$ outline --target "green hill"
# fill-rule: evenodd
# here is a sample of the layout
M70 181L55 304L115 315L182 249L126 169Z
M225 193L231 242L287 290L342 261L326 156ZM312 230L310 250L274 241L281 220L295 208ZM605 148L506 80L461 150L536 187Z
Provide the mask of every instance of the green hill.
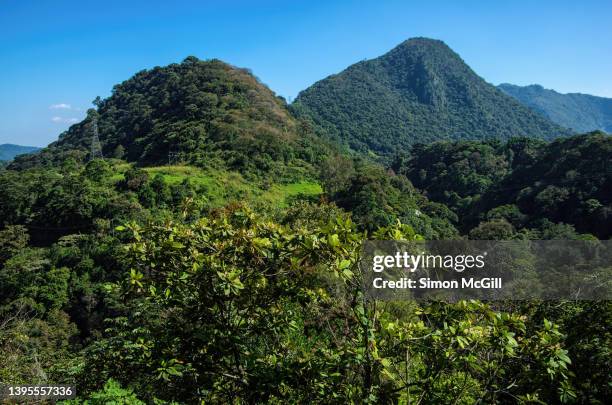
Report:
M303 173L311 171L311 164L325 155L327 148L290 114L284 101L256 79L248 70L236 68L218 60L202 61L190 56L181 63L142 71L114 88L110 97L96 102L98 110L90 110L87 119L72 126L44 151L34 156L18 160L12 167L26 167L39 164L54 164L70 156L82 161L89 157L93 128L93 120L96 116L101 146L104 157L116 157L145 166L173 163L182 163L221 168L252 174L270 174L276 177L301 177Z
M0 147L0 161L8 161L14 158L19 155L24 154L33 153L41 148L36 147L16 145L12 144L2 144Z
M460 221L459 228L465 232L485 220L503 219L516 228L540 228L547 223L563 223L573 225L578 232L591 233L603 239L612 237L612 137L600 132L586 134L559 139L549 143L525 138L515 138L504 144L498 141L472 141L442 142L415 146L409 155L397 158L392 167L395 173L403 174L432 201L445 204L458 215Z
M552 121L562 126L581 132L596 130L602 130L612 134L612 99L577 93L562 94L550 89L546 89L539 85L519 86L503 83L498 88L527 106L541 113Z
M0 174L0 353L0 380L14 386L60 381L79 388L73 403L176 404L212 403L385 403L605 403L610 396L609 357L612 338L612 301L553 300L488 302L471 300L444 302L444 294L429 300L403 300L403 294L383 300L365 290L370 269L364 256L364 241L397 241L385 245L430 258L421 240L452 239L570 239L612 236L612 137L599 133L557 139L551 142L531 138L446 141L412 145L409 156L397 154L390 168L366 158L336 153L311 131L322 129L292 116L284 103L246 71L219 62L187 58L183 63L144 71L116 87L110 96L41 153L20 158ZM549 291L548 279L537 276L544 258L523 249L503 258L511 284ZM559 284L574 280L562 273L567 266L583 265L585 256L562 248ZM451 101L435 96L439 80L422 83L421 96L441 109ZM87 159L96 121L105 159ZM408 143L409 138L367 139L386 147ZM458 241L447 251L470 268ZM591 252L605 268L603 244L593 243ZM604 267L596 278L601 289L606 288ZM437 272L426 263L423 276Z
M544 139L550 139L569 132L527 108L483 80L454 52L442 41L423 38L415 38L406 41L381 57L356 63L340 73L325 78L300 93L292 106L297 113L310 118L333 138L341 141L353 150L388 155L417 142L430 142L443 139L481 139L490 138L507 139L513 136L527 136Z

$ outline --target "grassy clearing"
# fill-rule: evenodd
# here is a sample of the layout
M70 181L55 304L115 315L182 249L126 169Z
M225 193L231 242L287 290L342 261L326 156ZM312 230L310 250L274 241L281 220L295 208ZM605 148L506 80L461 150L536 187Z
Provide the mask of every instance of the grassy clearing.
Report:
M270 189L265 191L262 196L262 199L275 203L280 207L284 207L291 197L295 197L299 195L309 196L316 196L322 194L322 189L319 183L306 181L301 181L301 182L286 184L276 184L270 187Z
M160 166L143 168L152 177L160 173L168 184L179 184L187 179L202 190L202 194L215 206L221 206L233 201L245 201L257 205L263 204L281 208L285 207L292 198L299 195L316 196L322 194L322 187L315 181L302 181L286 184L273 184L268 187L246 180L240 173L213 169L203 169L191 166L176 166ZM114 166L116 174L111 178L115 181L123 180L125 171L129 169L130 165L122 163Z

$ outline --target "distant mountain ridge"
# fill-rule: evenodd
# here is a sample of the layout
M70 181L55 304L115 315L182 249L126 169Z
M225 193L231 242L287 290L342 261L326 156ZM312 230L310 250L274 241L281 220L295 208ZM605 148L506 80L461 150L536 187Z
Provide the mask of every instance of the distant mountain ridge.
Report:
M507 139L518 136L548 140L571 133L480 78L465 62L442 41L416 37L404 42L383 56L354 64L338 74L327 77L300 93L291 106L264 85L247 69L241 69L215 59L205 61L189 56L183 62L141 71L114 87L110 98L96 101L96 109L89 110L87 117L60 135L58 140L36 154L18 157L9 167L19 169L40 165L55 165L68 158L83 162L89 158L95 117L103 156L120 158L145 166L182 162L188 164L224 168L245 173L274 174L284 177L293 177L293 172L313 171L324 157L337 151L336 145L370 156L387 160L398 152L418 143L429 143L440 140L460 140Z
M579 93L571 93L563 94L551 89L546 89L540 85L535 84L526 86L519 86L506 83L501 83L498 88L527 106L541 113L552 121L562 126L581 132L600 130L612 133L612 98L608 98Z
M18 155L32 153L37 151L41 148L37 147L17 145L13 144L0 144L0 161L9 161L13 159Z
M515 100L481 78L454 52L442 41L423 38L414 38L406 41L382 56L354 64L343 71L321 80L299 94L292 106L296 112L309 117L326 132L352 149L367 153L392 154L398 148L403 148L419 142L429 142L445 139L481 139L490 138L507 139L514 136L527 136L543 139L552 139L570 132L545 118Z

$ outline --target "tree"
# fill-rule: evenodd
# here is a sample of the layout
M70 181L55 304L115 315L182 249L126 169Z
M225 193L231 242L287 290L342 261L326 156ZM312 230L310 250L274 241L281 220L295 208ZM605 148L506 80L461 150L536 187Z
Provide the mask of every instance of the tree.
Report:
M125 155L125 148L123 147L124 146L120 144L118 145L117 145L113 152L113 157L117 159L123 159Z
M351 178L355 173L353 162L345 156L337 155L328 158L322 163L319 176L321 180L324 189L326 193L332 196L336 193L347 188L349 186Z
M28 244L29 236L26 228L21 225L10 225L1 230L0 231L0 267L2 267L7 260L25 248Z

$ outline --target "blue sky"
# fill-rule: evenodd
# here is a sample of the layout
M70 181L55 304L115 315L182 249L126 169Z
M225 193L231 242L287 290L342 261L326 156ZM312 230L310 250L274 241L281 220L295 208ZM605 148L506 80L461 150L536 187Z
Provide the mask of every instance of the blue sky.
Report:
M444 40L480 75L493 84L508 82L521 85L538 83L561 92L580 92L612 97L612 5L611 1L405 1L319 1L315 0L255 1L93 1L0 0L0 142L42 146L52 141L73 122L81 119L95 96L109 96L112 86L140 70L179 61L192 54L202 59L219 58L235 65L249 68L278 94L292 98L309 85L360 60L379 56L407 38L423 36Z

